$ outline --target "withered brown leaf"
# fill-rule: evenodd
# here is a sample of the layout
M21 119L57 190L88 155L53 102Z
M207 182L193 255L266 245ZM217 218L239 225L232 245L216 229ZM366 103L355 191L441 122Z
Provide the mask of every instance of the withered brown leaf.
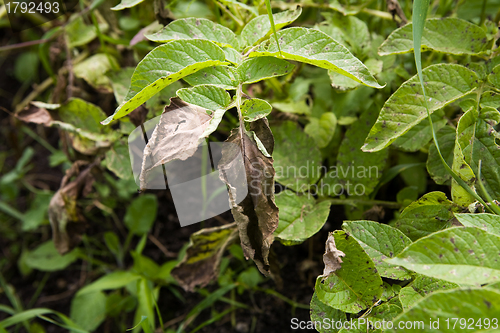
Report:
M204 287L218 275L219 266L224 251L237 237L237 228L236 223L231 223L223 226L203 229L191 235L190 242L183 260L172 270L171 274L186 291L193 291L196 286Z
M327 239L325 246L326 250L323 256L323 260L325 265L323 273L323 276L327 276L331 273L341 268L342 259L340 258L346 256L343 252L337 249L334 238L333 233L330 233Z
M87 226L82 216L78 213L77 204L78 197L85 197L91 190L94 179L91 173L92 168L98 164L94 162L91 164L85 161L76 161L67 171L61 182L61 186L51 199L48 210L49 219L52 229L54 243L59 253L62 254L66 253L73 249L79 242ZM77 176L74 180L70 181L73 176Z
M269 251L274 238L273 233L278 225L278 209L274 200L274 170L272 157L266 157L241 126L233 130L226 142L233 144L226 145L222 151L222 158L218 165L220 177L228 186L231 211L238 226L241 243L246 259L252 258L261 272L269 276ZM267 119L263 118L252 123L250 128L258 137L269 153L273 151L274 143L271 131L268 124ZM240 163L235 162L240 153L243 157L248 193L237 193L236 189L242 184L233 184L237 178L233 175L241 174L237 167Z
M146 146L144 150L142 167L140 177L141 190L147 187L146 181L148 172L161 165L176 159L185 160L193 155L196 151L205 130L209 125L212 117L206 113L205 109L185 102L177 98L172 98L169 106L167 106L161 116L160 120Z

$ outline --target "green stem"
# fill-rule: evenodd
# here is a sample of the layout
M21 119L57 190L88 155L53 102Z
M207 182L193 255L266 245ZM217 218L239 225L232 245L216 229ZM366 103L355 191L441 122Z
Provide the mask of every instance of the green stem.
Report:
M278 298L291 305L292 307L297 308L306 309L310 310L310 306L305 304L302 304L290 299L283 295L272 289L257 288L257 290L261 291L274 296Z

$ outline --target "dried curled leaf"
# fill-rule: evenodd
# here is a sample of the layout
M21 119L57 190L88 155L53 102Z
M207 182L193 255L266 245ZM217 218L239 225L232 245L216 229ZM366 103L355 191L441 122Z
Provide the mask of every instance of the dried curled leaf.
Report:
M278 208L275 203L274 196L274 176L273 159L264 155L253 140L241 127L233 130L230 137L225 141L234 144L226 146L222 153L222 158L218 165L220 177L228 186L230 204L232 213L238 226L241 243L246 259L252 258L261 272L269 276L269 252L273 239L273 233L278 225ZM253 131L267 151L272 154L274 142L267 120L263 118L250 124L250 130ZM243 156L246 179L247 183L248 193L239 193L235 190L242 184L235 184L240 180L233 176L239 172L236 161L238 156Z
M196 286L202 287L207 285L210 281L218 275L218 271L223 252L237 237L237 230L236 223L232 223L223 226L203 229L191 235L190 242L183 260L172 270L171 274L186 291L193 291Z
M211 116L206 113L205 109L185 102L177 98L172 98L170 105L166 107L148 143L144 149L142 168L140 176L140 188L144 190L147 186L147 177L149 172L155 168L176 159L185 160L193 155L196 151L206 129L210 124Z
M51 199L48 210L49 220L52 228L53 236L53 240L57 251L61 254L67 253L79 243L81 236L86 228L86 223L83 218L79 213L77 207L77 198L84 197L91 191L94 178L91 173L92 168L97 164L95 163L89 164L85 161L76 161L66 173L62 180L60 188ZM76 175L75 180L69 180ZM83 171L79 171L84 167Z
M331 273L341 268L342 259L340 258L346 256L343 252L337 249L334 238L333 233L330 233L326 242L325 246L326 250L323 256L323 260L325 265L323 273L323 276L327 277Z

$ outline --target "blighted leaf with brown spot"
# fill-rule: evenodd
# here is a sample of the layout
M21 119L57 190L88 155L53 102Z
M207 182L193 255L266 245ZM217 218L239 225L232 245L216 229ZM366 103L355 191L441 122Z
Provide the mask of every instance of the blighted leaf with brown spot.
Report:
M233 242L237 237L237 227L235 222L234 223L212 228L205 228L191 235L190 242L183 260L172 270L171 274L186 291L193 291L196 286L204 287L218 275L218 271L222 255L227 246Z
M37 106L32 104L30 105L17 114L17 118L24 122L31 123L41 124L48 127L52 125L53 118L50 113L46 108Z
M231 136L225 142L234 144L224 146L222 157L218 167L221 180L227 184L229 189L229 198L232 213L238 226L241 243L246 258L252 258L262 273L268 276L269 272L269 252L273 239L273 233L278 225L278 210L274 198L274 176L273 159L264 155L259 149L256 144L242 128L233 129ZM252 123L250 129L256 134L267 151L272 154L274 146L270 129L266 120L262 118ZM248 193L239 193L236 189L240 187L238 178L234 176L244 171L246 177ZM243 156L244 163L237 163L238 156ZM238 166L246 168L238 171Z
M162 114L160 120L146 146L144 149L144 155L140 177L141 189L147 188L147 177L149 172L161 165L176 159L185 160L195 153L206 128L209 126L211 118L203 108L189 104L177 98L173 98Z
M51 199L48 210L49 220L51 224L53 235L53 241L59 253L63 254L68 252L75 247L80 240L83 233L87 225L79 213L77 207L77 199L81 197L85 197L91 190L94 178L90 172L95 165L95 163L89 165L87 161L76 161L66 173L62 180L60 188ZM76 177L74 180L70 179Z
M340 258L345 256L345 253L337 249L335 244L335 240L332 233L330 233L326 242L325 246L326 250L323 256L324 266L323 276L327 276L331 273L341 268L342 259Z

